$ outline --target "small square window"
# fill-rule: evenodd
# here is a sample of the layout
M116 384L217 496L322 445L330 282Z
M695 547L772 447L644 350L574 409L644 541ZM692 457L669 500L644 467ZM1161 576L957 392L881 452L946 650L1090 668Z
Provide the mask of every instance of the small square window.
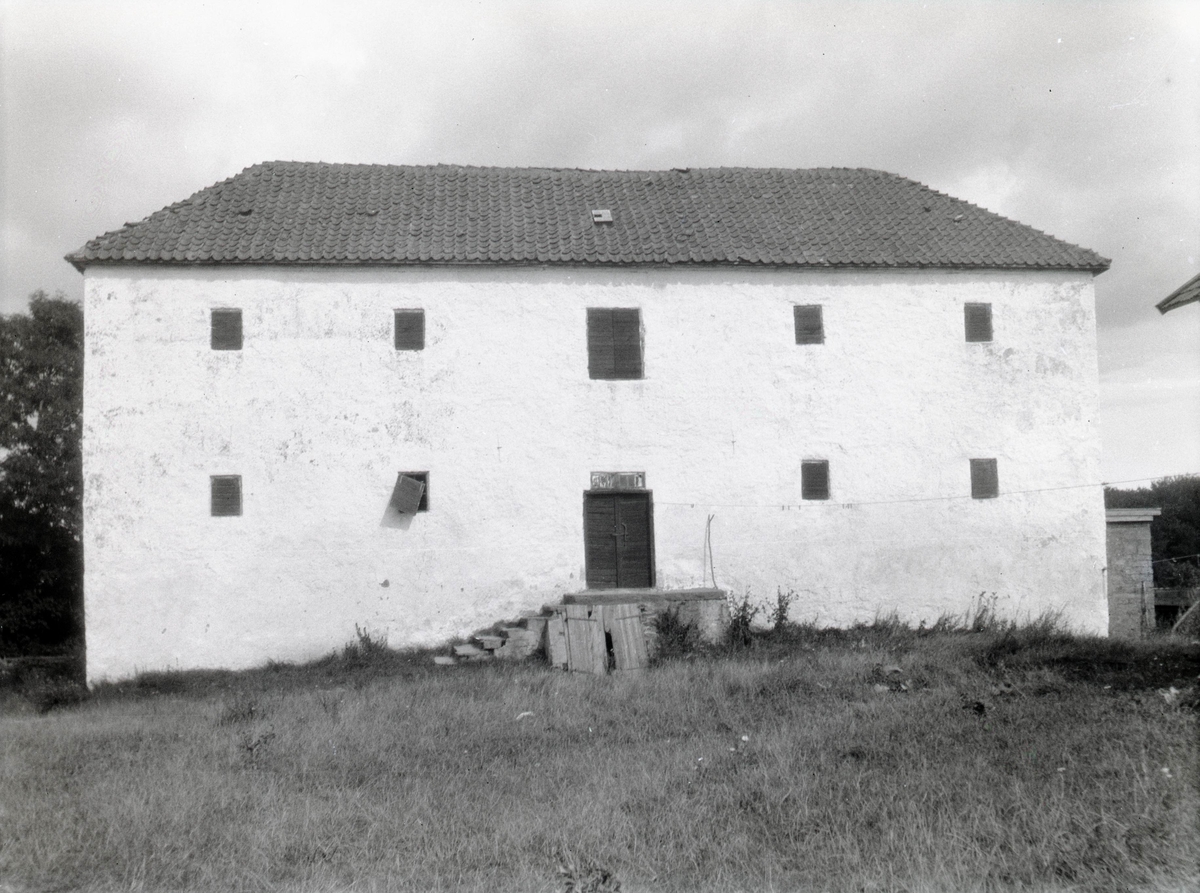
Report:
M211 350L242 350L243 344L242 309L224 308L226 309L213 309L211 313Z
M824 340L822 305L796 305L793 307L794 313L795 334L796 344L822 344Z
M429 473L425 471L399 472L390 503L400 514L414 514L418 512L427 512L429 507L428 490Z
M418 351L424 349L425 343L425 321L423 309L402 309L395 311L395 327L394 334L396 350Z
M993 458L986 459L970 459L971 483L971 492L972 498L979 499L998 498L998 481L997 460Z
M993 341L992 316L992 305L988 303L966 303L964 307L965 327L965 337L967 342L989 342Z
M212 516L240 516L242 512L241 475L222 475L210 477L210 510Z
M640 310L636 308L587 308L588 369L590 378L606 380L623 379L642 379L643 367Z
M827 460L802 460L802 498L806 500L826 500L830 499L829 478L829 464Z

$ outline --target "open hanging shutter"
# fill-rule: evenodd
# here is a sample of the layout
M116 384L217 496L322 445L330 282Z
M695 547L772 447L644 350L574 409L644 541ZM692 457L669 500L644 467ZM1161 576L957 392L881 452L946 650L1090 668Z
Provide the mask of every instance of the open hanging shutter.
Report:
M391 499L392 506L401 514L415 514L420 508L425 489L425 483L415 478L402 474L397 479Z

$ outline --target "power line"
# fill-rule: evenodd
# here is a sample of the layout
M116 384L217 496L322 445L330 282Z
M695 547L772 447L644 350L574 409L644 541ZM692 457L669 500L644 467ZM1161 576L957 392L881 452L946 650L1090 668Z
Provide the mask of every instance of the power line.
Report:
M808 500L797 504L785 503L714 503L701 500L681 502L655 500L655 505L674 506L740 508L762 508L782 510L831 506L846 508L858 506L972 500L976 498L969 495L916 497L883 500L875 500L852 502L837 502L822 500ZM993 499L1008 496L1100 487L1109 487L1114 485L1159 480L1158 476L1107 482L1070 485L1022 490L1006 491Z
M1200 552L1188 555L1171 557L1155 560L1150 563L1154 564L1164 562L1184 560L1186 559L1200 557Z

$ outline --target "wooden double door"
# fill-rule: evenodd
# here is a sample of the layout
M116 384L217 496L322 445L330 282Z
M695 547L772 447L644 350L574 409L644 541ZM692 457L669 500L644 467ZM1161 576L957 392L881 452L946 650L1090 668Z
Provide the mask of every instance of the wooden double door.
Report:
M648 588L654 586L653 557L653 532L651 499L648 492L591 492L585 493L585 562L587 587L591 589Z

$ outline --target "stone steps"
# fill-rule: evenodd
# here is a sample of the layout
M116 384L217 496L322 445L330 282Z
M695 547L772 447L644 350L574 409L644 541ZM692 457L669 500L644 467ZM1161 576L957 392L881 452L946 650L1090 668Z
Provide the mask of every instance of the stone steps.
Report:
M542 647L547 622L551 614L550 606L544 606L541 613L524 614L515 622L503 625L495 629L473 635L468 643L453 646L453 656L438 655L434 662L439 666L451 666L463 663L489 661L494 659L509 660L522 660L531 656Z
M635 610L639 617L647 655L653 655L657 641L657 618L668 611L675 612L680 621L694 626L701 642L715 643L723 640L730 621L725 591L717 589L698 588L681 590L652 590L648 589L589 591L565 594L562 604L542 606L540 613L526 613L512 624L501 624L475 634L467 644L454 646L454 656L434 661L441 667L461 663L494 660L524 660L545 646L552 665L566 668L570 662L556 645L547 641L547 625L551 618L567 619L576 606L599 611L598 617L607 618L606 612L624 607ZM560 624L558 635L565 643L565 634Z

